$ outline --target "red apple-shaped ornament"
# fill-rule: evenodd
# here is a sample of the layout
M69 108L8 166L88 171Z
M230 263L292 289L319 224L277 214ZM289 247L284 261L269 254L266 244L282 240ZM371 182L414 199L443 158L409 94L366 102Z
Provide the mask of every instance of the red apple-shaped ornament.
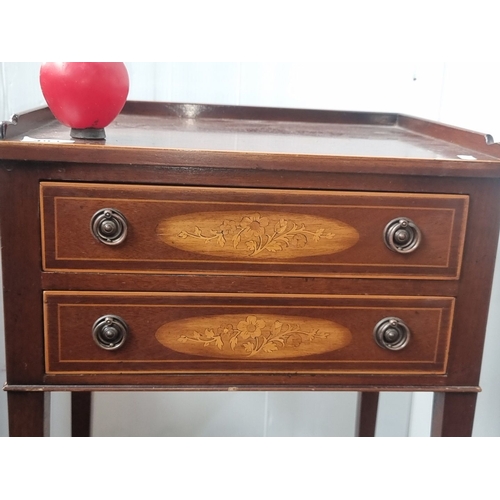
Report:
M64 125L71 128L71 137L79 139L105 139L105 128L118 116L126 101L129 89L129 79L127 70L123 62L46 62L41 66L40 75L40 81L41 89L48 106L56 118Z

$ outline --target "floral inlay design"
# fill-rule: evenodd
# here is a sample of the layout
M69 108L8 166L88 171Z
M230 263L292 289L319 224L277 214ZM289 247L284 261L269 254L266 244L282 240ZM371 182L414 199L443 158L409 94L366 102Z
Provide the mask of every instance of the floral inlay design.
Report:
M208 328L202 333L195 331L191 336L181 335L177 341L184 343L190 342L201 343L206 347L212 346L220 350L224 348L225 343L229 344L230 348L234 351L238 344L241 344L248 356L254 356L260 352L270 353L285 348L296 348L304 342L311 342L317 339L325 339L330 335L329 332L317 330L306 331L298 324L285 323L278 320L272 321L267 321L256 316L247 316L245 320L239 321L237 325L227 324L222 324L215 328Z
M217 227L211 228L209 234L203 234L202 230L196 225L192 231L182 231L178 234L179 238L196 238L207 243L214 242L222 248L230 242L236 250L241 244L246 246L250 256L255 256L263 252L280 252L287 248L302 248L311 242L317 242L323 238L330 240L334 238L335 234L331 232L327 232L322 228L311 231L307 229L304 223L299 223L282 217L276 221L257 213L246 215L238 221L226 219Z
M171 217L161 221L157 228L157 235L167 244L186 251L212 255L213 256L234 258L276 260L336 253L351 247L358 241L359 235L356 229L341 221L308 214L301 214L275 211L260 210L255 212L234 211L200 212Z
M264 314L249 314L245 315L225 315L212 317L190 318L163 325L156 333L157 340L164 345L176 351L211 357L236 358L277 358L302 356L335 350L345 346L351 341L351 334L348 329L331 321L303 317L279 316Z

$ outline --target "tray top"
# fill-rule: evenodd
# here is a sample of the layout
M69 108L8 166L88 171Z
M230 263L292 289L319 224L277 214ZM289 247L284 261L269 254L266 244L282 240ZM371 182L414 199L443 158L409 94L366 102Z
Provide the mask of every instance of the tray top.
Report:
M394 114L248 107L193 104L139 102L129 101L115 121L106 128L106 141L84 141L71 139L68 128L57 122L47 108L22 115L17 126L9 126L6 138L0 142L0 158L13 159L32 159L29 153L36 144L39 156L35 159L60 160L49 153L74 152L80 149L94 148L100 151L105 163L115 163L110 155L114 151L128 152L132 150L149 151L149 157L165 163L168 153L189 154L192 162L198 153L219 155L224 154L232 156L234 165L238 165L238 157L252 155L288 158L292 156L338 159L404 159L419 163L423 160L451 161L466 164L490 163L488 168L499 172L500 145L488 145L484 135L420 119ZM65 161L79 161L63 155Z

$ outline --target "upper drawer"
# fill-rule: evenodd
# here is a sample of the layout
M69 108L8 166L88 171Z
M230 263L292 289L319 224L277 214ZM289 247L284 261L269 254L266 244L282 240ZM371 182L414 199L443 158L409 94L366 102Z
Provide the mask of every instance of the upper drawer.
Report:
M456 279L459 275L465 232L468 203L468 196L261 189L243 189L61 183L43 182L41 186L43 265L45 270L117 272L208 273L275 275L383 277ZM397 247L416 247L410 252L399 253Z

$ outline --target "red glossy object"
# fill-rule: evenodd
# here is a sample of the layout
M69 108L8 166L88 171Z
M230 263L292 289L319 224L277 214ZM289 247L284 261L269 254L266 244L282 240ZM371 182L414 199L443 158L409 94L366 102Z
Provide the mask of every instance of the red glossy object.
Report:
M121 111L127 99L129 88L129 79L127 70L124 64L120 62L47 62L42 65L40 72L40 83L43 94L51 111L58 120L65 125L72 128L71 136L76 138L93 139L105 139L104 127L108 126Z

